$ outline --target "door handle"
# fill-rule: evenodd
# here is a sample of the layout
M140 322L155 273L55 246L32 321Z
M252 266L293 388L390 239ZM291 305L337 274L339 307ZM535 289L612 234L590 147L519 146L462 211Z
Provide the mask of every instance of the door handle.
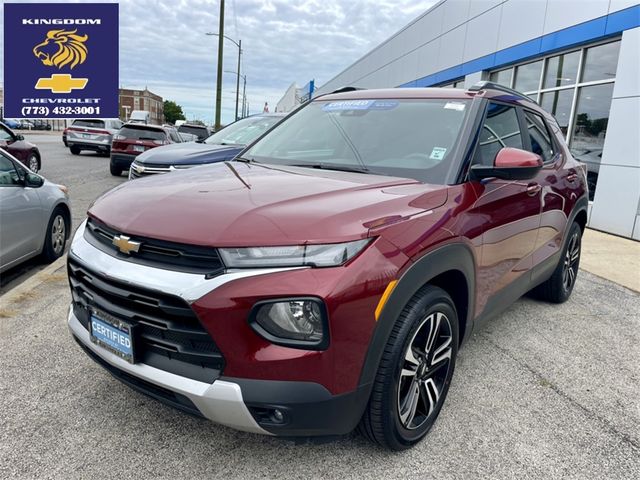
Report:
M542 190L542 186L540 184L536 183L532 183L528 185L527 185L526 189L527 193L529 196L533 196L540 192Z

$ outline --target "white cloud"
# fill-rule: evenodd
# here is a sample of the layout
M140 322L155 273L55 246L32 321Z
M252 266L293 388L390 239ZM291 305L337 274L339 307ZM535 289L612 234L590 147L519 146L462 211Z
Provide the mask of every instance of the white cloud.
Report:
M435 1L389 0L226 0L225 34L237 40L241 38L243 46L242 73L247 75L247 94L252 113L260 110L266 100L272 109L288 86L295 81L301 85L312 79L321 85L426 10ZM217 50L217 37L204 35L218 30L219 1L213 0L120 0L120 82L123 87L149 89L182 105L187 114L211 122L214 114ZM225 73L223 77L223 122L232 120L235 104L235 74ZM225 40L223 70L237 71L237 46ZM18 3L18 0L3 0L7 3Z

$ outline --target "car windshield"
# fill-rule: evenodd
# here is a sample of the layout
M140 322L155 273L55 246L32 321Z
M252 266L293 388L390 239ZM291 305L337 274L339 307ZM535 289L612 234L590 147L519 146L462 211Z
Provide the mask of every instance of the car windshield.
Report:
M146 140L163 140L167 137L163 130L145 127L135 127L130 125L128 126L124 126L118 133L119 136L129 139Z
M96 119L83 119L81 120L75 120L72 125L76 127L102 128L105 128L105 124L104 120Z
M252 117L239 120L212 135L204 141L208 144L231 145L246 145L252 142L283 118L279 116L260 116L258 117Z
M416 179L426 183L444 184L451 166L450 157L458 139L469 105L468 100L450 99L366 99L362 100L327 101L315 101L280 124L244 154L242 158L264 163L342 170L351 170Z

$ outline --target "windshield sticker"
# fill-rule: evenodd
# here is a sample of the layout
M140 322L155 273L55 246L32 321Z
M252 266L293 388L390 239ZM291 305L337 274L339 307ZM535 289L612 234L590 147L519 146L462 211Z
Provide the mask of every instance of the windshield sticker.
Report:
M330 102L322 106L322 110L330 112L335 111L369 110L389 110L398 106L399 102L390 100L347 100L343 101Z
M464 103L453 102L449 102L445 104L444 108L446 109L450 109L458 111L464 111L464 110L466 106Z
M442 160L444 157L447 150L446 148L438 147L434 147L429 158L435 160Z

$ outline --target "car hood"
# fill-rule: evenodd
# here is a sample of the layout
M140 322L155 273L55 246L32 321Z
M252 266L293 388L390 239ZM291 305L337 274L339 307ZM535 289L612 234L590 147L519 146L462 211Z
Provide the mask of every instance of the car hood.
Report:
M150 165L195 165L218 162L233 159L245 146L233 145L214 145L202 143L190 142L185 142L158 147L148 151L138 156L135 162Z
M123 233L183 243L212 246L259 246L348 241L367 237L370 229L393 223L444 204L447 197L447 187L419 183L412 179L304 168L225 162L127 182L99 198L89 210L89 215Z

